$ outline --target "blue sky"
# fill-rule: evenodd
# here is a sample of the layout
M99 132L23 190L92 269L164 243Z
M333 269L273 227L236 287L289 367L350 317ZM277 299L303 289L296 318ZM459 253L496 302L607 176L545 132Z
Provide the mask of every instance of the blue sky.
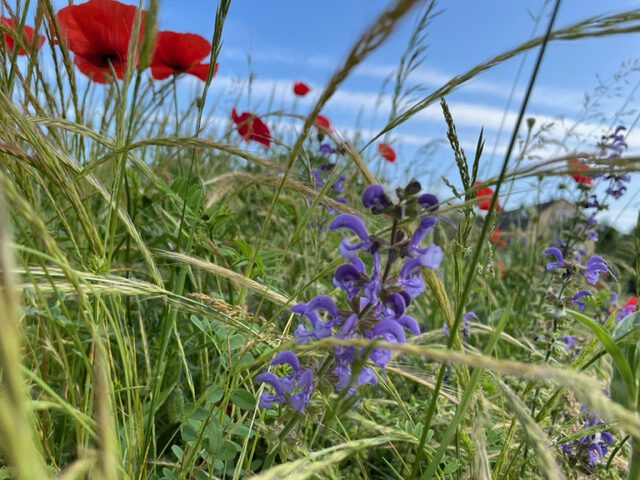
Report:
M226 118L232 105L240 98L240 108L263 114L270 108L285 108L303 113L309 108L340 62L364 30L388 4L388 0L325 0L321 2L284 0L233 0L226 25L219 73L212 86L218 110L214 115ZM427 30L428 47L423 65L414 75L413 83L423 85L425 96L454 76L493 56L528 40L534 30L534 16L544 15L535 35L543 33L552 2L541 0L459 0L439 3L437 9L440 13ZM640 33L626 36L553 43L549 46L528 113L542 122L555 120L554 136L561 137L567 125L580 116L584 93L592 91L602 79L610 79L625 61L635 60L640 48ZM507 110L509 97L522 57L518 57L482 75L447 97L463 143L471 157L481 127L485 128L486 144L482 172L488 176L496 174L535 56L534 51L527 56L513 102ZM388 118L389 88L376 109L384 79L397 65L416 21L416 14L404 21L386 44L367 59L346 82L324 112L347 139L358 129L366 138L379 130ZM415 175L438 192L442 189L441 175L456 179L451 153L445 143L427 155L420 153L420 146L444 140L446 130L439 107L435 105L401 127L390 139L399 154L398 165L381 165L375 158L375 146L366 152L374 165L396 180L406 175ZM162 0L160 22L162 29L198 33L210 39L217 2L213 0ZM638 8L638 1L564 0L556 25L560 27L592 16ZM613 120L613 115L629 97L629 93L640 80L640 72L634 71L619 83L616 95L603 100L598 109L606 115L605 120L591 119L579 131L594 138L583 145L585 149L591 147ZM640 185L636 180L631 193L612 206L610 218L619 226L628 228L635 220L638 202L629 200ZM312 84L313 94L295 104L289 89L296 79ZM629 135L630 152L640 151L640 135ZM526 196L517 193L510 201L511 207L526 201ZM250 96L245 94L250 71L255 75ZM497 136L506 111L505 130ZM529 190L525 183L514 192ZM630 124L632 116L622 121Z

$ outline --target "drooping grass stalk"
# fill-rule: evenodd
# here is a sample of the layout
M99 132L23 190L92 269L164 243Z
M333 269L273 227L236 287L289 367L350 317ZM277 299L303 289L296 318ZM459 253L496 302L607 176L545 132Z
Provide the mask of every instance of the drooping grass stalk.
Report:
M451 328L447 347L451 348L456 338L459 338L459 327L462 321L463 313L475 274L477 265L483 248L485 239L497 205L500 189L506 175L511 154L516 142L517 136L525 114L545 52L561 2L561 0L556 0L554 8L548 24L547 31L530 78L525 96L523 100L505 156L498 179L495 185L495 192L491 199L490 207L485 218L473 256L469 265L464 287L458 302L456 311L455 322ZM445 365L439 369L435 390L426 414L416 456L412 470L412 478L417 477L420 467L424 443L435 411L439 391L442 387L445 374Z
M0 397L0 435L3 451L19 478L46 479L50 477L43 460L42 453L36 442L32 414L28 408L28 399L23 377L21 373L21 336L17 312L17 301L13 273L13 263L10 252L9 226L2 188L0 191L0 323L3 333L0 337L0 367L2 371Z
M321 113L322 109L337 90L355 68L361 63L374 51L385 42L394 30L400 20L412 10L418 2L417 0L397 0L395 4L380 15L372 25L365 32L354 46L345 60L335 72L309 115L306 119L299 135L292 149L280 183L277 188L259 235L251 253L245 272L245 277L250 277L259 251L266 236L270 222L284 185L298 157L301 153L304 143L317 117ZM239 303L244 302L247 292L243 290L240 294Z
M551 40L575 40L583 38L600 37L625 34L640 31L640 13L636 9L606 16L594 17L577 22L567 27L562 28L552 33L547 39L546 35L532 39L508 51L498 55L460 75L456 76L446 84L390 122L364 146L362 151L383 135L399 126L436 101L452 92L472 78L526 51L542 45Z

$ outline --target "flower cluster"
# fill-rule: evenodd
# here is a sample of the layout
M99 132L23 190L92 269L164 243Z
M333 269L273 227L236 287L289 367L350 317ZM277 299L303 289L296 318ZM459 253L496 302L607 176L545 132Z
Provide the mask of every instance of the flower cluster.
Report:
M60 40L74 55L74 62L78 69L95 83L105 84L114 79L123 79L129 64L138 69L149 68L154 80L162 80L184 74L192 75L204 81L218 72L218 65L203 63L210 57L212 49L210 42L198 34L158 31L150 60L142 66L140 51L144 41L147 24L147 12L134 6L125 4L115 0L90 0L80 5L70 5L60 10L56 15L60 30ZM254 141L269 149L272 140L269 128L258 116L249 112L238 114L234 108L231 116L240 136L247 142ZM12 52L18 47L18 55L27 55L27 46L34 45L39 48L44 44L44 37L37 35L32 27L26 26L18 33L14 20L2 17L0 24L5 32L3 36L5 47ZM310 87L302 82L295 82L293 89L294 95L303 96L309 93ZM327 117L317 116L316 125L320 131L329 131L331 127ZM131 45L134 40L139 47L131 59Z
M413 180L405 189L398 189L398 200L394 203L379 184L367 187L362 197L363 206L375 214L384 214L393 221L389 240L370 234L363 220L356 215L346 214L336 217L329 227L333 231L346 231L352 233L357 240L353 242L346 238L341 241L339 249L345 263L337 268L333 279L334 285L343 291L344 299L340 307L332 298L322 295L293 307L292 312L300 317L301 321L295 332L296 341L301 344L328 338L381 340L394 343L406 343L407 333L420 335L419 323L406 313L414 299L426 290L421 274L424 268L437 269L443 258L443 251L436 245L422 246L423 242L438 220L433 216L424 217L411 235L400 226L400 221L416 218L425 212L434 213L438 206L438 199L429 193L420 195L421 185ZM391 360L392 351L382 348L362 348L340 346L326 359L318 374L318 378L330 378L336 390L352 397L361 386L378 383L373 366L383 370ZM293 373L281 378L265 372L255 379L271 386L273 393L266 391L260 404L266 409L276 404L289 405L300 411L305 407L314 389L314 382L290 352L286 352L288 361Z
M595 285L598 281L601 273L611 273L606 263L602 257L597 255L593 255L584 266L581 264L579 255L574 261L565 259L564 255L560 249L555 247L551 247L544 250L544 255L555 257L555 261L547 263L546 268L547 272L561 270L563 280L567 281L573 277L578 272L582 273L588 284ZM589 293L579 292L578 300Z
M615 165L610 165L611 172L605 175L604 180L608 182L606 189L606 196L600 200L595 193L589 193L588 198L582 202L582 206L586 211L586 216L584 230L586 233L585 238L592 241L598 241L598 234L595 228L597 225L596 217L599 212L608 208L606 202L608 197L618 199L625 194L627 188L626 184L631 180L631 176L627 173L623 171L617 171ZM598 146L598 156L602 158L611 160L621 157L627 147L624 133L627 129L623 126L618 126L612 134L603 137ZM582 184L588 184L590 189L593 184L593 180L602 176L579 176L574 175L574 179ZM579 168L583 170L589 170L585 163Z
M558 246L546 249L543 254L554 257L555 261L547 262L546 271L558 271L562 273L561 278L563 285L557 300L559 305L571 304L582 312L587 308L587 298L592 298L595 305L600 302L589 289L579 289L567 297L560 298L566 287L580 276L584 276L587 284L594 286L598 283L601 274L607 273L615 279L607 264L601 256L595 254L587 260L586 251L580 247L581 241L598 241L597 222L598 213L608 208L606 201L611 197L618 199L626 190L626 183L630 180L629 175L624 172L618 172L615 165L610 166L611 172L603 176L592 173L585 160L574 159L569 162L574 180L578 183L580 191L580 199L577 204L584 209L584 215L566 237L559 241ZM627 147L625 140L625 127L619 125L611 135L604 136L598 146L597 155L604 160L620 158ZM606 195L599 197L595 182L601 179L608 181ZM575 338L570 335L565 338L565 348L569 351L575 350ZM630 305L623 308L618 314L618 321L636 308ZM606 316L614 312L610 306L603 309Z
M623 126L618 126L612 135L604 137L600 145L601 154L609 159L620 158L627 148L624 132L627 129ZM624 195L627 189L626 185L631 179L630 175L625 172L614 172L606 174L605 179L609 181L607 188L606 193L616 199Z
M74 55L74 62L78 69L95 83L105 84L114 79L123 79L129 64L138 69L149 68L154 80L162 80L184 74L192 75L204 81L218 72L218 66L204 63L211 54L212 48L209 41L197 34L160 31L156 37L151 60L142 66L140 51L144 41L147 24L147 12L134 6L125 4L115 0L90 0L80 5L70 5L61 9L56 16L60 29L60 40ZM0 24L4 31L2 39L8 51L13 52L17 47L19 56L28 54L26 47L33 45L38 49L44 44L44 36L37 35L33 27L25 26L19 32L13 19L0 17ZM258 116L250 112L239 113L233 108L231 116L239 134L246 142L254 141L269 149L272 140L269 128ZM314 123L321 135L331 131L331 122L325 117L319 114ZM312 90L305 82L294 82L293 93L302 98ZM393 163L396 155L390 146L380 143L379 150L382 156ZM131 59L133 40L139 47Z
M113 78L123 79L130 60L135 68L150 67L153 79L162 80L175 75L190 74L204 81L217 70L217 66L202 63L211 54L211 45L206 39L197 34L160 31L157 36L150 65L140 66L140 54L135 52L135 58L130 58L132 40L136 39L138 45L142 45L145 33L146 21L146 12L136 7L112 0L90 0L84 4L67 6L58 12L57 19L60 26L62 40L75 55L74 62L80 71L96 83L107 83ZM139 16L139 28L135 27Z
M592 471L607 455L609 447L614 444L614 439L610 432L606 431L602 431L586 435L578 440L565 443L561 445L562 450L565 455L572 466L578 465L584 468L588 471ZM585 420L583 424L583 429L589 429L605 424L603 420L587 412Z

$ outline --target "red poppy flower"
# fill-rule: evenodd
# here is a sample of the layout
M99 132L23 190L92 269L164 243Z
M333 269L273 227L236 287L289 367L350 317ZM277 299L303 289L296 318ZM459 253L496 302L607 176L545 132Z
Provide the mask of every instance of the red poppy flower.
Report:
M331 124L329 120L330 119L328 119L322 115L318 115L314 123L317 128L321 130L324 130L331 131Z
M482 187L483 183L479 182L475 182L475 186L480 187L477 192L477 196L479 200L477 203L477 205L480 210L487 211L489 210L494 193L493 189L486 187ZM500 210L499 204L496 204L496 210Z
M572 176L575 181L579 184L584 185L590 187L593 185L593 180L590 176L582 175L578 173L574 173ZM577 159L573 159L575 160L570 161L569 164L570 169L574 171L582 171L586 172L591 169L582 161Z
M633 296L629 298L629 299L622 308L619 309L617 315L617 321L619 322L624 318L636 312L637 310L637 305L638 301L637 297ZM614 305L609 310L610 313L614 313L618 307Z
M211 45L205 38L199 35L187 33L180 33L169 31L163 31L158 33L153 59L150 66L153 78L157 80L162 80L174 75L186 73L196 76L203 81L207 81L210 65L200 63L211 54ZM217 71L217 64L214 70L214 76Z
M502 235L504 231L500 229L496 229L493 236L492 235L491 242L492 244L496 245L497 248L501 249L506 248L507 244Z
M638 301L637 297L633 296L626 303L623 308L627 309L630 311L634 311L637 309L637 305Z
M268 127L262 120L252 113L245 112L239 115L238 114L235 108L232 111L231 116L233 121L237 126L237 130L241 137L247 142L252 140L261 144L268 148L270 147L271 141L271 135Z
M129 46L131 42L137 14L137 7L126 5L114 0L91 0L83 4L65 7L58 12L57 17L61 30L61 35L71 51L75 53L75 63L82 73L90 77L95 83L107 83L112 74L112 69L118 78L123 79L127 66ZM139 44L144 36L145 12L142 12L142 21L139 34Z
M396 160L397 156L395 150L389 145L384 143L380 143L377 148L380 155L390 163L394 163Z
M37 49L41 48L45 41L44 37L38 34L35 41L36 35L34 28L25 25L22 32L23 38L19 42L18 55L27 55L28 51L21 46L26 45L30 48L33 44L37 42ZM18 34L14 20L10 18L1 17L0 20L0 24L7 31L4 35L4 41L7 49L12 52L14 51L16 44L16 38Z
M310 87L306 84L302 82L295 82L294 85L293 90L294 94L301 97L305 96L311 91Z

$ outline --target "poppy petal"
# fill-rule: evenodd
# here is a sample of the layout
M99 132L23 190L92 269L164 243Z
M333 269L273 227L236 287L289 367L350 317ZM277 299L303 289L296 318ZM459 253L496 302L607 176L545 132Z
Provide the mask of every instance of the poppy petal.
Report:
M207 81L209 73L210 68L210 64L198 64L189 69L187 73L195 76L203 81ZM213 76L216 76L220 64L216 64L214 68Z
M260 119L256 117L253 122L251 139L263 145L267 148L269 148L271 143L271 136L270 131L267 125Z
M165 66L182 73L185 73L201 62L211 54L211 45L205 38L199 35L188 33L181 33L170 31L160 31L157 36L153 59L151 65L154 66Z
M4 17L0 19L0 24L12 33L5 33L4 36L5 43L9 51L14 51L16 44L16 39L19 33L16 30L14 19ZM22 45L27 45L30 49L34 42L36 35L34 28L25 25L22 31L23 39L19 43ZM36 48L39 49L43 46L45 39L42 35L37 35L37 44ZM18 50L18 55L27 55L28 51L21 46Z
M271 143L271 135L268 126L259 118L251 113L245 112L239 115L238 114L235 108L233 108L231 114L232 119L237 126L237 131L246 142L252 140L263 145L267 148L269 148Z
M174 74L174 69L164 66L151 66L152 77L157 80L162 80L166 79L170 77Z
M327 118L322 115L318 115L314 122L315 125L318 129L323 130L331 131L331 124L328 118Z
M111 76L111 72L108 68L97 66L96 62L76 54L74 61L79 70L93 81L97 83L104 84L109 83L109 79Z

